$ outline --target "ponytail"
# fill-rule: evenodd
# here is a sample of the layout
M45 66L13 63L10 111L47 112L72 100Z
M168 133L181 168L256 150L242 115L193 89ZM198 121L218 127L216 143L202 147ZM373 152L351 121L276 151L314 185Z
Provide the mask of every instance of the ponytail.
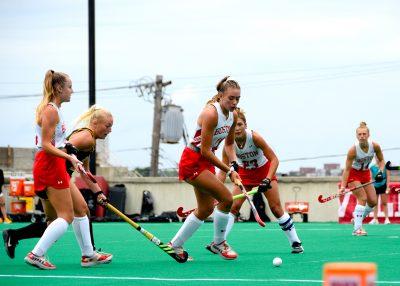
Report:
M45 77L43 87L43 97L36 109L36 122L39 123L41 113L46 106L51 102L54 100L56 94L55 93L55 86L58 85L64 86L65 83L67 79L68 75L65 74L60 72L55 72L52 70L48 70L45 75Z

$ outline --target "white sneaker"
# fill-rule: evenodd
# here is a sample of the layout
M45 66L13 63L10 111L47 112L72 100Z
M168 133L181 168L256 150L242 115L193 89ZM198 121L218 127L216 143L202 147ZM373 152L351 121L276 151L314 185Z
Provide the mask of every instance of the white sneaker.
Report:
M237 254L229 245L226 241L224 241L219 244L215 244L214 242L210 245L211 251L211 252L219 254L222 258L229 260L233 260L237 258L238 255Z
M367 236L367 232L365 230L361 228L360 228L356 230L353 230L352 235L355 236Z
M390 220L388 219L390 218L386 218L384 222L384 224L391 224Z
M378 220L377 219L373 219L368 223L371 224L379 224Z
M99 264L107 264L111 262L113 257L113 255L108 253L100 252L95 251L92 257L90 257L82 256L81 261L81 266L84 267L88 267L93 266Z

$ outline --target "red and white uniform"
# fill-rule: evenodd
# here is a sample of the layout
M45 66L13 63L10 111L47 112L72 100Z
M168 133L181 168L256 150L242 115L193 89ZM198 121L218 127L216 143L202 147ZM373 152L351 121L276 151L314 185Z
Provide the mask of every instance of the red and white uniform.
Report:
M201 126L197 126L194 136L189 145L183 151L179 165L179 179L182 180L190 179L192 180L196 178L203 170L208 170L215 174L215 167L205 158L200 154L201 142ZM218 116L218 121L213 134L211 148L214 153L218 148L221 142L226 138L233 123L234 119L233 112L229 112L228 117L225 116L219 103L218 102L212 104L215 108L217 112Z
M37 192L43 191L47 189L47 187L52 187L56 189L64 189L69 187L69 176L66 169L65 159L60 157L49 154L42 150L42 128L38 125L36 125L36 145L38 149L35 158L33 168L34 185ZM57 110L59 118L59 121L56 126L52 140L52 144L57 148L64 148L66 140L66 129L64 120L60 111L56 104L50 102L49 104Z
M361 148L359 142L355 142L356 156L353 162L352 167L349 174L348 183L355 181L357 181L363 184L371 181L371 174L369 169L369 165L374 157L375 153L372 141L368 139L368 151L364 152Z
M244 144L241 149L235 142L235 150L239 166L239 172L238 172L244 186L258 186L261 182L261 181L267 177L270 166L270 163L265 156L262 150L258 147L256 145L253 140L253 132L246 130L246 139ZM277 180L275 175L271 180Z

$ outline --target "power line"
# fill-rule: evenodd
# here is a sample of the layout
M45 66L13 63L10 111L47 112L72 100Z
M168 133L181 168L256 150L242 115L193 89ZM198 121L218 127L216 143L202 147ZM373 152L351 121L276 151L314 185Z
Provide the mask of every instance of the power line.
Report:
M312 75L308 75L289 78L272 79L268 80L263 80L252 82L242 82L241 87L255 88L263 86L282 85L287 85L301 83L344 78L389 72L399 70L400 68L400 61L387 61L389 62L374 63L355 65L334 66L330 67L324 67L313 69L297 69L259 73L245 74L238 75L241 76L252 76L272 74L289 73L297 72L331 70L343 69L358 67L361 69L355 70L345 70L332 73L323 73ZM137 84L97 89L95 90L99 92L126 89L139 88L144 85L140 83ZM0 96L0 100L7 99L13 99L35 97L43 96L40 94L16 94L14 95L4 95ZM174 79L195 79L217 77L215 76L181 77L177 77ZM203 91L209 91L215 88L205 87L197 87L193 89L198 92ZM88 93L88 90L75 91L74 93Z
M44 96L41 94L18 94L14 95L8 95L0 96L0 100L5 99L23 98L36 97ZM129 85L127 86L119 86L115 87L105 88L96 89L96 91L101 92L113 90L117 90L128 89L137 88L140 86L138 85ZM74 91L74 94L88 93L90 91L88 90L83 90L79 91Z
M348 155L346 154L335 154L333 155L324 155L309 157L304 157L288 159L278 160L281 162L286 162L299 161L312 160L317 159L326 158L343 157ZM382 151L389 151L400 150L400 147L392 147L394 148L390 148L382 149Z
M298 68L278 70L271 71L267 72L245 73L233 73L232 76L235 77L258 76L274 74L281 74L299 72L309 72L316 71L331 70L340 69L357 68L361 68L371 66L400 65L400 60L394 60L392 61L387 61L371 63L357 64L347 65L335 66L331 66L315 68ZM186 76L170 77L175 80L180 79L180 80L191 79L213 78L220 77L222 74L214 75L190 76Z

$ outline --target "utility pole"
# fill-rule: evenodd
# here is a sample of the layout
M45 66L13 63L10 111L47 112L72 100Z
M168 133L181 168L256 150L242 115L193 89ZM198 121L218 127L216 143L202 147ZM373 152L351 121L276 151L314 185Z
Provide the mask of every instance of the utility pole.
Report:
M88 24L89 32L88 30L89 46L88 48L89 52L89 108L96 103L95 88L95 0L88 0ZM91 173L96 174L96 150L94 150L90 157L89 166Z
M163 82L163 75L157 75L155 83L154 102L153 128L152 137L151 161L150 172L150 176L156 177L158 176L159 154L160 137L161 127L162 100L163 88L168 85L172 83L171 81Z

